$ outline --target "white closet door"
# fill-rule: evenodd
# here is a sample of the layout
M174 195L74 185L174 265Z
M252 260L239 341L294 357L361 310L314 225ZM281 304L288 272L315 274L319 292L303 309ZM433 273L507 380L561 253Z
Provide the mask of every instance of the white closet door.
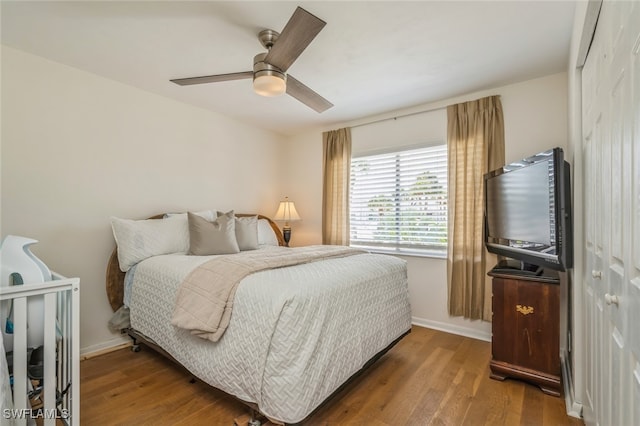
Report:
M640 2L616 1L605 1L602 6L593 42L582 73L583 95L583 129L585 244L584 249L586 282L584 286L586 354L584 414L586 424L613 425L640 424L640 123Z
M629 157L631 168L630 172L629 201L631 210L629 219L630 225L628 232L630 251L627 280L627 299L624 306L628 315L629 333L630 337L629 346L631 352L628 360L629 368L634 374L629 389L630 395L629 402L634 408L630 424L640 424L640 6L639 2L633 2L633 8L628 15L629 28L630 62L628 66L630 78L631 98L629 117L631 137L630 147L625 152Z

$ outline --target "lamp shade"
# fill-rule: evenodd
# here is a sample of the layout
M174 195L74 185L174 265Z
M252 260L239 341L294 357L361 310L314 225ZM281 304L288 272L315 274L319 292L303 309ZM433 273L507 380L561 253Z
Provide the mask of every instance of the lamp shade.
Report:
M287 222L292 221L296 221L301 219L295 207L294 202L288 200L288 197L285 197L285 200L280 202L278 209L273 219L279 221L283 221Z

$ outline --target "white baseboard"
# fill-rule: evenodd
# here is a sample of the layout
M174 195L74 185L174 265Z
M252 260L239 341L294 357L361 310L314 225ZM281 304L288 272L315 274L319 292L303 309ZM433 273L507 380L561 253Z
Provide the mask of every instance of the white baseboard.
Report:
M80 355L81 359L85 359L93 357L101 354L106 353L119 349L123 347L130 346L132 342L128 336L124 335L115 338L108 341L93 345L88 346L80 349Z
M412 324L419 326L438 330L479 340L490 342L491 340L491 332L485 332L480 330L454 325L446 323L414 317L412 317Z
M566 356L568 355L566 352L561 354L562 377L564 390L566 410L568 415L577 418L582 418L583 405L575 400L575 390L573 386L573 378L572 373L569 368L569 363L566 362Z

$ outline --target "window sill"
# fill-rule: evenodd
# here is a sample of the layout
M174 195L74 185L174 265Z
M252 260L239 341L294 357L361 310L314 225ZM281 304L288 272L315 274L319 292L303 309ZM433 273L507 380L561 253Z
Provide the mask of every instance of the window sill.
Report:
M351 245L351 247L366 250L372 253L384 254L401 256L443 259L443 260L447 258L446 252L441 252L430 250L401 249L379 247L363 246L357 245Z

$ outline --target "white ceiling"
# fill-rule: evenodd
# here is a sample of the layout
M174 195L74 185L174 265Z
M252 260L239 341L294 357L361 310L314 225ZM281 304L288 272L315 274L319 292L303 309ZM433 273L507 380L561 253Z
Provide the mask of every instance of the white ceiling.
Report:
M327 126L563 71L567 66L575 3L571 1L439 1L385 2L343 1L293 2L289 1L227 2L146 1L116 2L75 1L61 2L1 1L1 39L3 44L155 93L214 111L260 127L286 134L293 134L311 126ZM168 79L252 70L253 55L264 51L257 39L256 34L266 27L280 32L298 5L327 22L326 26L290 68L289 73L333 103L334 107L320 115L288 95L266 99L253 93L250 79L183 87L170 83Z

